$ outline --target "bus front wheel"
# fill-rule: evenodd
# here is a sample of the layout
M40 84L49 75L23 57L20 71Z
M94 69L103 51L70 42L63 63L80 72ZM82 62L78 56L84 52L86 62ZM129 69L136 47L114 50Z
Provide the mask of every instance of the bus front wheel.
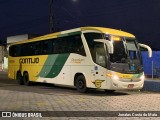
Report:
M79 75L76 79L76 83L75 84L77 91L82 92L80 93L85 93L87 90L85 77L83 75Z
M23 81L25 85L29 86L31 83L29 80L29 77L28 72L24 72L23 77Z

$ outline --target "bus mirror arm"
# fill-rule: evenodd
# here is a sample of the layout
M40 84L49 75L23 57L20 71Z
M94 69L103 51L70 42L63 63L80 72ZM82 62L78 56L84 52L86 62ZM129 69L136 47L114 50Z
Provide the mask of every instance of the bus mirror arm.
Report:
M147 49L148 51L148 56L151 57L152 57L152 50L148 45L142 44L139 43L139 46Z
M106 44L107 46L108 52L111 54L115 53L114 52L113 44L109 41L105 39L97 39L93 40L96 42L100 42Z

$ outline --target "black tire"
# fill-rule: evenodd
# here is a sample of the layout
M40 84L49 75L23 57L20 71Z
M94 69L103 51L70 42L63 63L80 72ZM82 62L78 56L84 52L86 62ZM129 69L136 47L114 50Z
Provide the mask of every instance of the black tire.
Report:
M18 71L16 77L16 79L19 85L24 85L24 84L21 73Z
M31 85L31 81L30 83L29 78L28 72L25 72L23 75L23 80L24 84L28 86Z
M76 78L75 85L78 92L85 93L87 90L85 77L82 75L80 75Z
M115 92L115 90L105 90L106 93L111 94Z

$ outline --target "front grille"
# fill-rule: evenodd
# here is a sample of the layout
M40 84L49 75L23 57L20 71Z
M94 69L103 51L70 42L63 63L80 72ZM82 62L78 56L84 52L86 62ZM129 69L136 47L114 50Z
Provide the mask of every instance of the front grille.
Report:
M120 79L121 82L140 82L142 80L138 79Z

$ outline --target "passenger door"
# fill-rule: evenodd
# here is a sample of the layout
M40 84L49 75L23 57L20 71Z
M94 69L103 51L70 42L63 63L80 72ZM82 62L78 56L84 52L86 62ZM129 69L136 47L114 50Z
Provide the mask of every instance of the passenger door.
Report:
M95 65L95 86L96 88L100 88L102 87L102 83L106 80L106 67L107 65L106 60L107 62L105 47L103 43L97 43L99 44L95 45L94 52L95 56L95 60L93 61L95 61L97 65Z

